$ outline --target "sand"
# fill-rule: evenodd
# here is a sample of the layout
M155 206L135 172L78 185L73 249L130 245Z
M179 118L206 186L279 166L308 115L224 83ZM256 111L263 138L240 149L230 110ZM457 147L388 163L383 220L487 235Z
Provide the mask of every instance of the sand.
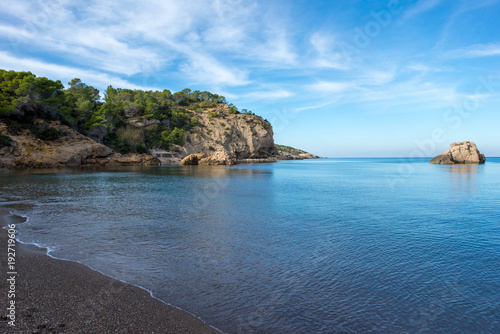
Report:
M54 259L46 255L46 250L30 245L16 243L16 263L15 298L8 298L10 288L7 262L8 230L0 229L0 277L2 282L0 293L0 333L172 333L221 333L193 315L166 304L152 297L146 290L127 284L104 275L78 263ZM8 325L7 308L11 299L15 301L16 313L15 328ZM0 208L0 223L2 227L12 222L19 223L19 219Z

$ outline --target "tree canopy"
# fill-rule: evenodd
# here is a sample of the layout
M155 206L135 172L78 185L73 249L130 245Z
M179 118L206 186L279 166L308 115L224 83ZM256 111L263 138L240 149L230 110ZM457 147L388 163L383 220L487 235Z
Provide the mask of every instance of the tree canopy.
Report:
M173 144L182 145L184 133L198 124L197 119L193 117L191 110L213 108L220 103L227 103L226 97L206 91L186 89L173 93L168 90L158 91L149 91L115 88L109 85L101 97L99 90L82 82L78 77L70 81L67 88L60 82L37 76L30 72L19 72L0 69L0 118L4 119L12 127L31 127L36 117L46 119L57 119L86 135L96 135L95 138L123 152L141 152L146 147L160 147L167 148ZM144 118L148 120L160 120L147 130L141 129L131 129L127 121L133 118ZM228 113L240 113L233 104L229 104ZM47 133L51 129L43 129Z

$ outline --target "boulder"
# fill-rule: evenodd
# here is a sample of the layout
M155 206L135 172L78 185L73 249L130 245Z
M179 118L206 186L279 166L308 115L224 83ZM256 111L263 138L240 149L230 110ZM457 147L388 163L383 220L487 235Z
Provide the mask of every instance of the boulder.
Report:
M229 152L225 150L219 150L209 156L209 157L201 159L198 163L201 165L233 165L238 164L238 160L234 154Z
M198 165L198 163L199 159L197 154L191 154L185 157L180 161L179 165Z
M207 157L206 156L204 153L200 153L196 154L191 154L185 157L180 161L179 165L198 165L200 160L201 160Z
M438 155L429 162L432 164L481 164L485 162L485 156L481 154L474 143L470 141L463 142L455 142L451 144L449 149L445 151Z

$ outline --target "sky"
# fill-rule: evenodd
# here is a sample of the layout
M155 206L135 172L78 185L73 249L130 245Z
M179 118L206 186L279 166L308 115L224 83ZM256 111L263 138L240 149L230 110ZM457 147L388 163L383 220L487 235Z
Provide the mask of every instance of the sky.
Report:
M18 0L0 2L0 69L27 71L66 83L75 77L103 92L106 87L179 91L186 88L220 94L240 109L248 109L270 121L273 125L275 142L303 149L322 156L337 157L431 157L447 149L452 142L472 140L486 156L500 156L500 0L326 1L280 0L199 0L83 1L69 0L37 1Z

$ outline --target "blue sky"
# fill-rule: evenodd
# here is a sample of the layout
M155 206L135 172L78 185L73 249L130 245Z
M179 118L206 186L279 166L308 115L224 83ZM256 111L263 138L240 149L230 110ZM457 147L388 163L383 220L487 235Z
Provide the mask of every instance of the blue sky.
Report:
M18 0L0 3L0 68L31 71L37 75L61 80L64 84L75 77L103 91L110 83L113 87L176 91L188 88L221 94L241 109L245 107L273 123L276 142L293 146L328 157L432 156L443 151L454 141L473 140L487 156L500 156L500 23L500 0L343 1L159 0L123 1L87 1L57 0L50 2Z

